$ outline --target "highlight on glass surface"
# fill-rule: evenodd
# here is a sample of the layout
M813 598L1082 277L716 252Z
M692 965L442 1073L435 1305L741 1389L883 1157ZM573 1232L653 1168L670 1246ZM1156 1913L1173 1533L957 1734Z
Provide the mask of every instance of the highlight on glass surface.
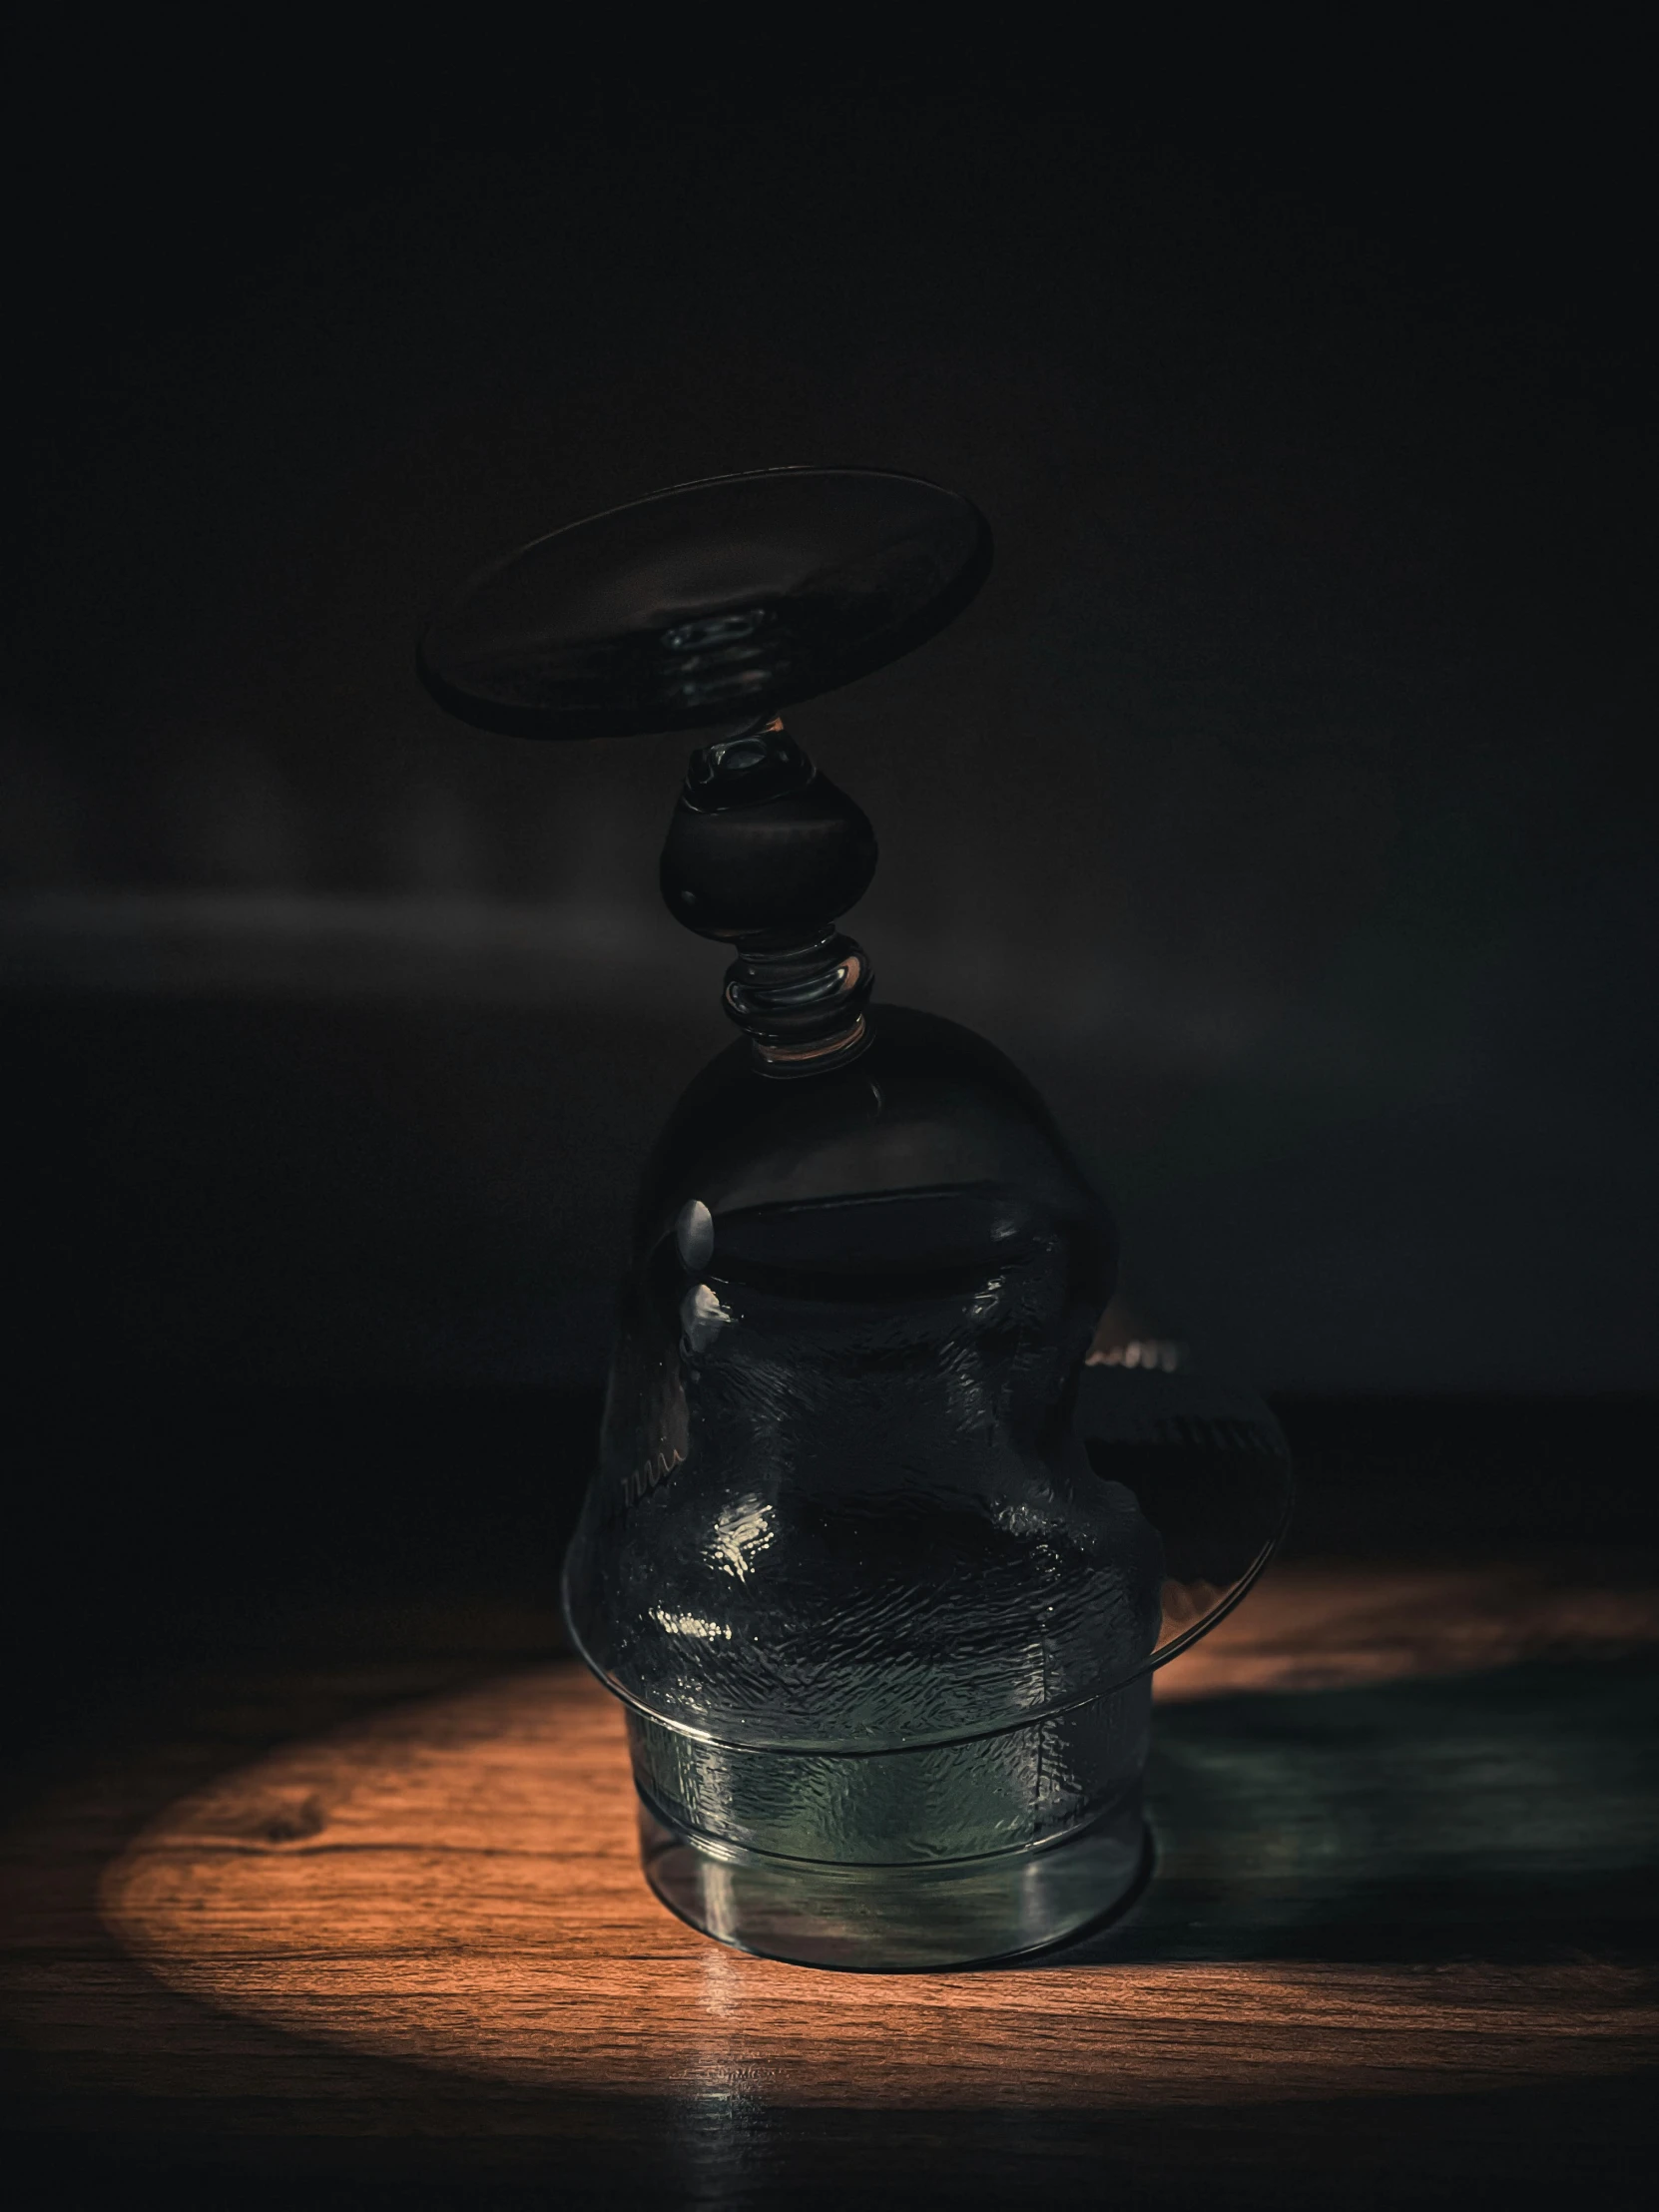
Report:
M734 950L723 1005L742 1035L689 1086L646 1165L614 1350L600 1455L565 1569L565 1610L578 1651L626 1708L646 1877L671 1909L720 1940L807 1963L900 1969L1005 1956L1059 1942L1125 1905L1151 1864L1141 1800L1153 1669L1203 1634L1244 1594L1282 1535L1291 1493L1284 1439L1259 1401L1194 1376L1165 1340L1102 1331L1117 1282L1114 1225L1038 1095L1001 1052L953 1022L876 1001L869 957L837 924L874 875L874 831L784 728L779 709L853 680L927 640L966 605L989 568L989 530L958 494L881 471L794 469L692 484L554 533L477 577L422 638L421 673L443 705L484 728L552 738L703 728L662 855L662 893L677 920Z

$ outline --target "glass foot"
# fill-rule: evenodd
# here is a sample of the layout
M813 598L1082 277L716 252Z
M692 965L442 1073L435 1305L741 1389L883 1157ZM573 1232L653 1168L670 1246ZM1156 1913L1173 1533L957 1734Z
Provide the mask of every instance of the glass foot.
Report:
M983 1963L1053 1946L1079 1934L1129 1902L1150 1872L1150 1849L1138 1787L1099 1819L1044 1844L970 1859L926 1864L867 1866L791 1860L684 1833L641 1800L639 1807L641 1854L647 1880L664 1905L701 1932L742 1950L798 1963L848 1969L899 1971Z

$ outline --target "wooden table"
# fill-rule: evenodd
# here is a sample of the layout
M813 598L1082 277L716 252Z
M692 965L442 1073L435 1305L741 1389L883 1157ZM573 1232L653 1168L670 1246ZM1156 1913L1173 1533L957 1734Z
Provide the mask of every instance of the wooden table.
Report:
M19 1808L3 1844L5 1994L15 2172L31 2165L46 2197L164 2182L169 2202L659 2203L1483 2202L1593 2192L1598 2207L1636 2200L1653 2138L1646 2075L1656 2047L1659 1583L1586 1559L1447 1562L1293 1556L1211 1640L1162 1675L1151 1793L1160 1872L1120 1925L1038 1964L957 1974L833 1975L741 1956L709 1943L663 1912L639 1879L619 1713L579 1670L500 1621L494 1651L433 1616L424 1650L391 1661L294 1655L152 1680L98 1745L61 1761Z

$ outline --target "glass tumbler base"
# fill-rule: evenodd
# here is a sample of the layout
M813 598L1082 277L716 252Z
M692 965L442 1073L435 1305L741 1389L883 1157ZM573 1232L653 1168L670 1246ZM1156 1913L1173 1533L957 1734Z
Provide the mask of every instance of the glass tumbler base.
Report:
M639 1806L641 1854L647 1881L663 1903L700 1932L745 1951L802 1964L864 1970L912 1970L982 1963L1056 1945L1129 1902L1149 1872L1150 1847L1136 1787L1129 1799L1086 1827L1024 1850L931 1864L869 1866L789 1860L679 1831L642 1800Z

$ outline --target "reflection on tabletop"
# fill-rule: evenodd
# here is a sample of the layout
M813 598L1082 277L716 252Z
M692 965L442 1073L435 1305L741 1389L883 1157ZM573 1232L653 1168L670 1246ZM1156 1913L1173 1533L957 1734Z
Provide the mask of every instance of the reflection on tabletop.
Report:
M106 1866L98 1895L104 1923L156 1980L230 2019L465 2075L626 2096L731 2084L789 2104L1093 2106L1422 2093L1625 2072L1659 2026L1644 1963L1653 1953L1659 1593L1556 1581L1539 1569L1301 1564L1271 1570L1252 1604L1163 1674L1151 1789L1160 1866L1148 1893L1116 1924L1063 1951L1005 1971L879 1976L829 1974L720 1951L668 1916L639 1882L620 1716L584 1672L563 1661L381 1709L241 1767L174 1802Z

